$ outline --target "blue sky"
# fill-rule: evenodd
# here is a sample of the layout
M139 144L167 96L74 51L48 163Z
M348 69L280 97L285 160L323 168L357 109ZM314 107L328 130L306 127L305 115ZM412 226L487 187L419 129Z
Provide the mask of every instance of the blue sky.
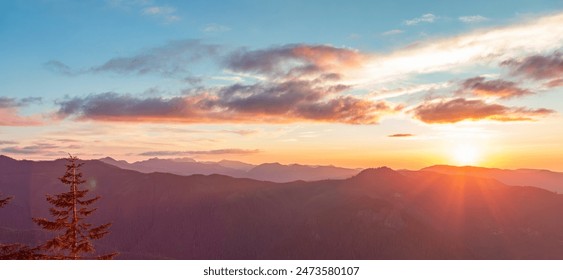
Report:
M507 151L525 150L519 156L535 158L535 166L563 169L552 161L563 151L532 153L532 141L545 148L563 140L563 135L543 136L561 122L559 114L563 109L560 85L563 1L296 1L169 1L147 0L69 1L62 0L12 1L0 2L0 116L0 153L21 158L52 158L69 151L91 158L107 154L132 160L141 159L146 152L162 150L162 155L193 156L210 159L230 158L255 162L273 161L365 166L385 164L400 167L420 167L434 163L453 163L447 154L468 146L478 151L483 161L474 164L512 166ZM86 136L70 139L74 145L62 144L54 140L62 131L83 131ZM394 159L389 152L378 154L379 149L411 151ZM128 145L119 143L132 135L140 135L138 142ZM541 136L534 141L525 132L514 136L514 131L532 131ZM437 138L444 148L433 147ZM366 155L359 146L372 150ZM154 128L169 127L166 132ZM520 139L506 144L506 139ZM358 135L351 139L341 135ZM388 137L395 134L409 136Z
M115 56L133 54L147 48L156 47L173 40L196 39L235 48L239 47L260 48L291 43L324 44L375 52L386 52L427 37L459 34L475 28L500 25L516 21L523 17L549 13L563 7L562 1L354 1L350 3L343 1L155 1L133 0L84 1L45 0L41 1L1 1L0 6L0 37L2 41L0 52L4 67L0 66L0 71L5 80L1 89L4 95L13 96L43 95L45 87L37 88L33 85L26 85L30 77L35 81L31 84L42 84L49 88L54 87L51 96L58 96L56 86L52 85L54 77L43 65L50 60L59 60L73 67L87 67L98 64ZM121 83L104 75L81 80L79 84ZM422 17L426 14L432 14L437 18L432 22L424 22L409 26L405 21ZM486 21L471 23L460 22L459 17L476 15L487 17ZM148 14L143 11L151 7L158 7L172 11L161 14ZM392 30L401 30L400 34L381 35ZM135 83L145 84L147 77L142 80L136 79ZM139 91L139 87L132 87L132 91Z

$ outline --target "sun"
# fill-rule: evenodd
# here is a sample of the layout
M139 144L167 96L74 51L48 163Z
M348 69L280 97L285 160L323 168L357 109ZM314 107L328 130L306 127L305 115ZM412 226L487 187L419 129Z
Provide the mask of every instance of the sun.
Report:
M453 150L453 158L455 162L459 165L465 166L470 165L475 165L478 163L479 159L479 151L476 146L472 145L464 144L465 145L460 145L456 146Z

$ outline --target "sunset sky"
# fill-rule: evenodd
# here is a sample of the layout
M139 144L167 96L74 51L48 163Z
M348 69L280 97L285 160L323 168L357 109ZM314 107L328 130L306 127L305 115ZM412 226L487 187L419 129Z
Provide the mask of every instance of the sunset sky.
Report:
M257 1L66 0L45 0L27 1L5 0L0 2L0 153L19 159L55 159L71 153L85 159L109 156L132 161L154 157L167 158L190 157L201 161L228 159L252 163L275 162L363 167L380 166L415 169L435 164L470 165L507 168L543 168L563 172L563 0L503 1Z

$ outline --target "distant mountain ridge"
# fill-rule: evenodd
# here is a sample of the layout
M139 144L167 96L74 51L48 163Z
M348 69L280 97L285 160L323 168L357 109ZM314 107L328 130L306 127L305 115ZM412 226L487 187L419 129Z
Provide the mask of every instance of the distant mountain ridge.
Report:
M561 194L563 194L563 173L539 169L520 169L510 170L506 169L490 168L467 166L460 167L456 166L440 165L436 165L421 169L421 171L429 171L452 175L465 175L488 178L492 178L508 185L521 186L532 186L537 187Z
M224 160L217 162L198 162L192 159L164 159L154 158L142 161L131 163L124 161L119 161L109 157L100 159L100 161L125 169L138 171L143 173L160 172L186 176L198 174L207 175L215 174L224 175L240 178L248 178L265 181L278 182L280 183L300 180L307 181L312 181L328 179L343 179L351 177L360 172L360 169L353 169L331 166L314 166L294 164L288 165L284 165L277 163L266 163L258 165L254 165L237 161Z

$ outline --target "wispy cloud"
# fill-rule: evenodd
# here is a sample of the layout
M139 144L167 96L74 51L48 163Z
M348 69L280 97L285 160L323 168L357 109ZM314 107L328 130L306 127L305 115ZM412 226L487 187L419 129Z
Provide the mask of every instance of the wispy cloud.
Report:
M33 104L37 104L42 102L42 98L40 97L15 98L5 97L0 97L0 126L37 126L43 124L42 118L36 115L32 116L23 116L19 113L20 108L28 106Z
M170 23L175 22L181 20L181 17L179 16L175 7L168 5L159 5L156 0L105 0L110 7L126 11L138 11L140 15L154 18L160 20L165 23Z
M399 34L404 33L404 31L399 29L392 29L394 30L390 30L382 33L381 35L386 36L395 35Z
M410 75L447 71L451 69L462 70L467 67L472 67L480 65L489 65L510 59L559 49L563 44L563 13L559 13L532 20L519 24L489 29L453 37L428 41L422 41L408 47L390 53L374 55L365 54L359 68L347 71L346 75L351 82L364 83L368 85L372 83L382 83L397 80L404 79Z
M243 136L250 135L258 133L258 131L256 130L247 129L244 129L240 130L224 130L218 131L222 133L237 134Z
M202 30L204 32L209 33L213 33L226 32L231 30L231 28L227 26L226 26L213 23L205 26Z
M238 155L253 154L260 153L260 150L256 149L252 150L238 149L218 149L216 150L210 150L188 151L151 151L140 153L139 156L183 156L204 155Z
M88 71L95 72L110 72L139 74L158 73L165 75L172 75L185 72L190 64L204 58L215 55L219 51L219 46L202 43L196 40L184 40L180 41L172 41L161 47L153 48L132 56L119 57L113 58L101 65L92 68Z
M416 25L420 23L433 23L438 17L433 14L429 13L425 14L420 17L415 18L407 20L404 21L404 24L409 26Z
M52 72L64 75L71 76L78 74L78 73L62 62L57 60L51 60L47 62L42 65L48 70Z
M397 138L412 137L416 136L414 134L406 133L396 133L398 134L394 134L388 135L388 137Z
M476 23L488 21L490 19L480 15L472 15L470 16L462 16L458 18L458 20L464 23Z
M169 23L181 20L181 17L177 15L176 10L176 8L169 6L150 6L142 9L142 14L145 15L159 18L160 19L164 20L165 23Z
M59 149L59 146L50 144L46 144L42 143L43 144L39 144L21 147L17 146L13 146L0 149L1 152L11 154L21 154L26 155L37 154L41 154L49 152L51 152L55 149Z
M112 58L100 65L81 70L73 70L65 64L59 61L53 60L44 64L49 70L66 75L74 75L90 73L112 72L122 74L132 74L141 75L153 73L169 76L185 75L188 71L189 66L198 61L204 59L214 57L218 54L221 48L219 45L207 44L201 42L197 40L181 40L177 41L171 41L162 46L145 50L135 55L118 57ZM193 79L188 79L187 82L198 82Z
M9 108L24 107L29 105L41 103L43 98L39 97L32 97L20 98L2 97L0 95L0 109L3 108Z
M470 100L462 98L447 100L437 100L425 102L419 105L410 111L418 119L426 123L454 123L467 120L472 121L485 120L489 120L505 122L512 121L528 121L554 113L554 111L545 108L537 109L530 109L522 107L510 107L498 104L488 103L482 100Z

